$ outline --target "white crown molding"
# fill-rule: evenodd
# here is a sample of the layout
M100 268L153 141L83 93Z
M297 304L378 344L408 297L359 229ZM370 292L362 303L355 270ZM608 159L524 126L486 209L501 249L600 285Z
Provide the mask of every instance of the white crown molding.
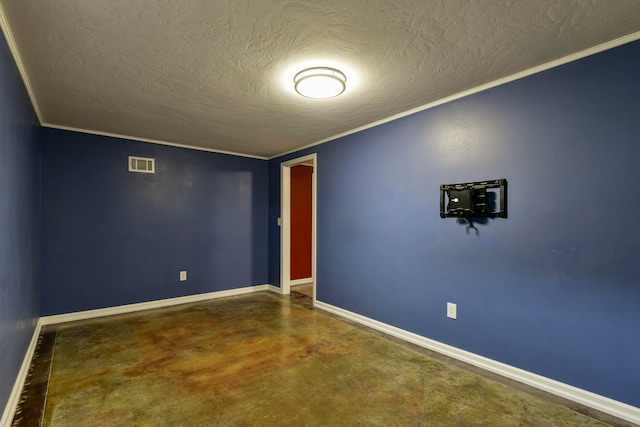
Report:
M211 149L200 147L182 144L159 140L137 137L130 136L112 133L85 129L58 125L47 123L42 123L41 127L63 130L96 135L110 137L154 144L202 151L248 158L263 160L268 160L267 157L256 156L252 155L228 151Z
M210 149L165 141L143 138L85 129L57 125L44 122L40 111L34 91L19 52L4 10L0 3L0 27L3 33L27 91L36 115L41 126L46 127L92 134L126 139L157 144L217 153L263 160L270 160L319 145L417 113L423 111L523 78L626 44L640 39L640 32L636 32L564 57L485 84L388 117L323 139L315 142L268 157L258 156L222 150Z
M0 28L1 28L10 51L20 75L27 92L32 105L32 107L40 124L42 123L42 118L35 94L18 49L3 8L0 2Z
M10 395L1 418L0 421L0 427L11 427L23 388L28 375L31 363L38 341L43 324L39 319L33 333L31 341L24 356L22 364L15 381Z
M457 348L375 320L320 301L315 301L314 308L320 309L409 342L497 374L534 387L592 408L636 424L640 424L640 408L635 407L558 381Z
M639 31L590 48L511 75L429 103L388 117L357 128L340 133L313 143L308 144L298 148L286 151L268 158L269 160L290 154L316 146L387 123L466 97L484 91L554 68L627 44L635 41L640 40L640 31Z

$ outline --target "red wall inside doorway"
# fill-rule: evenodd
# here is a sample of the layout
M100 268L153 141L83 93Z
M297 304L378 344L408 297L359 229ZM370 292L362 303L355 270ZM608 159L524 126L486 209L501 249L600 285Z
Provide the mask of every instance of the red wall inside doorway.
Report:
M312 181L313 167L305 165L297 165L290 168L291 178L291 205L290 209L291 223L291 262L290 279L292 280L308 278L312 277Z

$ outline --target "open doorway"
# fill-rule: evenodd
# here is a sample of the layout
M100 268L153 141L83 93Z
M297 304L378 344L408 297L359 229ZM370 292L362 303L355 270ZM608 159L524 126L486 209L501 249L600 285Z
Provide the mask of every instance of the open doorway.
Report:
M316 196L317 174L317 154L313 154L281 163L281 278L281 292L286 295L291 292L291 286L310 285L314 303L316 298ZM296 233L307 233L307 227L300 217L305 217L309 212L311 217L310 236L296 236ZM303 191L303 196L292 194L292 188L305 187L305 182L310 184L310 195ZM310 206L303 206L310 202Z

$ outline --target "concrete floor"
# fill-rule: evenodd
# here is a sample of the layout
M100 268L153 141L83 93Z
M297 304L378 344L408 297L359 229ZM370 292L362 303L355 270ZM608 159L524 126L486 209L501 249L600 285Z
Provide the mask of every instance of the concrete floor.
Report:
M305 284L303 285L292 286L291 288L291 292L295 292L300 293L311 298L313 298L313 284Z
M309 297L296 291L290 299L266 292L49 327L43 333L42 348L38 350L32 378L27 384L40 391L41 400L26 397L13 424L18 426L356 426L603 426L607 424L557 404L437 359L310 308Z

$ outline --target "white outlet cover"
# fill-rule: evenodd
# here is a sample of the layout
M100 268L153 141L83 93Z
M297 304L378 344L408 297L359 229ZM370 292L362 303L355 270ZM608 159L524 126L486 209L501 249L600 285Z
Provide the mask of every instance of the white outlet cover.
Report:
M457 319L457 304L448 302L447 305L447 317L453 319Z
M180 281L186 281L187 279L187 271L180 271Z

